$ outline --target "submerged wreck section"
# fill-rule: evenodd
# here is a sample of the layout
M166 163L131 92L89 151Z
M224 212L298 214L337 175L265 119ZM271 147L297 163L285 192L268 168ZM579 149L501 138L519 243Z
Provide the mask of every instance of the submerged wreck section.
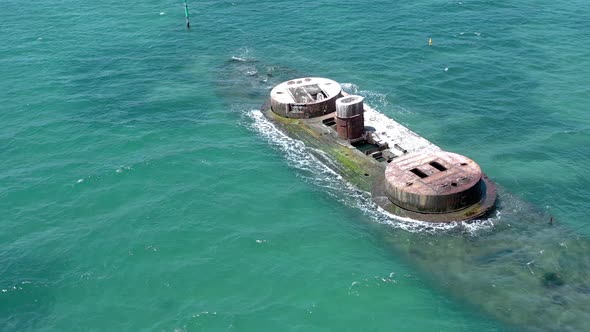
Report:
M481 217L493 209L496 198L496 188L473 160L455 153L445 151L393 120L367 106L362 96L345 94L337 82L326 78L308 77L286 81L271 89L270 101L266 103L264 114L276 123L289 134L321 152L318 157L325 159L344 177L361 189L372 193L373 200L382 208L393 214L422 221L437 222L463 221Z

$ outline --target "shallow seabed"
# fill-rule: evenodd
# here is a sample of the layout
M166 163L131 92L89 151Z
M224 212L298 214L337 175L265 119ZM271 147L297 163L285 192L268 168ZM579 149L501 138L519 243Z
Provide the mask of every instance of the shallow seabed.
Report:
M584 1L415 1L411 2L327 0L318 2L268 1L191 1L192 31L184 29L183 2L170 0L133 2L47 0L31 4L7 0L2 3L0 70L0 330L5 331L226 331L386 331L496 331L542 329L533 317L523 317L516 326L499 319L487 309L482 293L475 291L457 294L433 278L423 264L416 264L393 239L400 236L423 237L425 245L455 235L479 245L492 233L500 242L505 225L519 223L518 211L523 219L550 215L565 229L558 239L543 237L537 251L590 237L587 212L590 208L590 117L586 114L590 99L590 43L589 8ZM272 86L291 77L313 75L336 79L349 91L365 96L369 104L445 149L464 154L477 161L505 192L500 213L474 225L442 230L397 220L371 210L370 200L323 167L304 148L277 132L256 113ZM472 274L482 283L497 284L494 275ZM533 305L535 300L524 297L519 305ZM535 267L521 262L519 273ZM518 289L518 284L508 284L503 291ZM489 263L504 264L494 255Z

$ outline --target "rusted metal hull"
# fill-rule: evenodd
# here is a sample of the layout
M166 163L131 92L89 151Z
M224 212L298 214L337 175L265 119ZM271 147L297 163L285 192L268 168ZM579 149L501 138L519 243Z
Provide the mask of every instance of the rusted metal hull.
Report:
M496 197L495 185L487 176L483 175L481 183L470 192L465 193L477 198L469 203L471 204L448 210L421 212L402 205L396 205L388 198L385 188L385 171L389 163L396 159L374 158L375 152L369 149L363 152L348 142L342 140L340 130L348 130L346 134L351 130L362 131L358 122L356 127L340 127L336 114L330 113L319 117L308 119L295 119L282 117L271 110L269 101L265 105L264 114L290 135L302 141L307 145L313 147L322 152L317 157L325 160L338 173L361 190L371 193L374 201L385 210L400 217L430 222L445 222L464 221L482 217L493 210ZM457 206L454 195L446 195L430 196L423 194L418 197L419 200L428 200L443 205ZM335 119L336 126L325 125L327 120Z

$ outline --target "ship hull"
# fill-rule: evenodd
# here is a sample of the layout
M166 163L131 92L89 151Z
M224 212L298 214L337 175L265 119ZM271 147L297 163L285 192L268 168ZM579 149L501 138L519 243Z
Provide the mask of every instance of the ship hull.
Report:
M458 224L454 231L440 232L409 232L380 225L373 226L375 236L392 247L397 255L422 271L424 276L450 296L467 303L519 330L536 331L585 331L590 315L586 308L590 305L590 255L590 240L575 236L567 226L550 222L550 217L502 189L497 187L499 199L496 213L502 217L493 219L494 226L474 236L468 229L467 224ZM335 135L322 127L322 118L311 120L286 118L275 115L267 102L262 109L264 116L289 137L302 141L316 157L359 190L378 196L383 191L373 184L381 182L386 164L367 157L364 153L341 144ZM414 217L405 210L394 207L385 210L398 217ZM422 150L439 149L434 144L421 142L417 145ZM495 199L496 187L492 181L486 181L488 190L492 187ZM485 213L489 212L493 203L488 203ZM424 139L408 130L415 138Z

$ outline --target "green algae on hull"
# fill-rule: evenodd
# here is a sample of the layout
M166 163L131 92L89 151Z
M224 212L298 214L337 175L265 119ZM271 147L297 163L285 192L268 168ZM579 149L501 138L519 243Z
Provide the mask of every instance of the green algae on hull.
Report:
M296 138L301 141L307 146L316 149L314 155L332 168L360 190L370 192L374 182L378 179L380 174L385 170L385 166L375 160L370 159L364 154L356 149L345 146L337 142L333 134L327 131L323 134L319 134L317 130L314 130L311 126L321 126L322 117L314 121L287 118L276 115L270 108L265 108L264 114L292 137Z
M333 116L329 114L321 117L309 119L296 119L283 117L274 113L268 102L263 105L263 114L288 133L288 135L301 141L310 148L313 154L358 189L372 194L374 201L388 212L401 217L432 222L443 222L467 220L483 216L493 208L496 196L494 183L488 180L485 174L482 180L484 192L479 202L460 210L443 214L431 213L421 213L408 210L394 204L386 197L384 185L384 172L388 163L378 161L368 156L359 149L352 146L343 144L334 131L324 125L322 121Z

